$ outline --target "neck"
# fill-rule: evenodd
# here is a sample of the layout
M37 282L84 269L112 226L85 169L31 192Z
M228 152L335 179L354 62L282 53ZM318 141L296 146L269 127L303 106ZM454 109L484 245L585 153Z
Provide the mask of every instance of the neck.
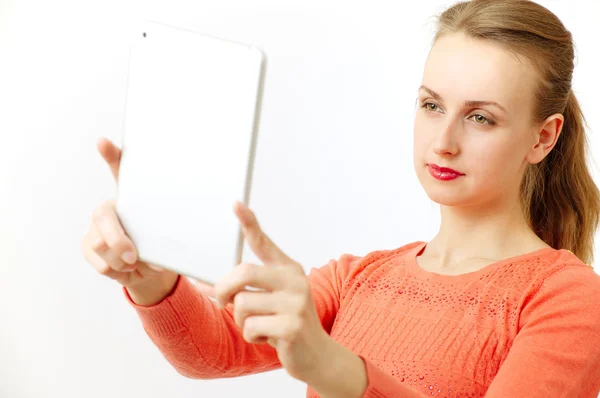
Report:
M427 245L426 250L427 256L435 259L440 268L454 268L452 264L460 264L470 259L487 259L495 261L525 253L547 245L530 229L522 211L518 199L504 202L490 203L483 205L459 206L441 206L441 224L439 232Z

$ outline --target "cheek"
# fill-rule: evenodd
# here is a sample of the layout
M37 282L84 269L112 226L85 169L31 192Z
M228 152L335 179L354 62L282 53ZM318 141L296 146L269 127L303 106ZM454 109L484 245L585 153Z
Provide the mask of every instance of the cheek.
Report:
M493 141L486 140L486 142L480 142L468 149L470 156L467 157L469 162L467 166L478 185L500 185L505 186L510 183L518 175L519 152L513 143L509 142Z

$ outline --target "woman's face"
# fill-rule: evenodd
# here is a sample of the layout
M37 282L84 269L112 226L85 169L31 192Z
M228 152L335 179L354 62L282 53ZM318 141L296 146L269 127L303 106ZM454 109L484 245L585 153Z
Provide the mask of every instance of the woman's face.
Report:
M534 69L528 64L519 60L511 53L492 43L469 38L460 33L443 36L433 45L426 62L421 87L418 93L418 106L414 123L414 166L418 177L428 196L437 203L450 206L460 206L499 203L514 199L531 152L537 141L531 115L533 111L533 91L536 81ZM431 164L455 170L463 174L454 179L436 179L429 170ZM448 178L452 175L442 173L442 178Z

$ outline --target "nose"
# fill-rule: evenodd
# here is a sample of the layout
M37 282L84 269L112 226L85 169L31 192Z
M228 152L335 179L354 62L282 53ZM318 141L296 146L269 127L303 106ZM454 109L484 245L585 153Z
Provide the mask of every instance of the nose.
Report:
M447 118L439 127L440 129L434 140L434 151L436 154L441 156L446 155L456 155L459 151L459 144L458 140L460 133L460 124L452 118Z

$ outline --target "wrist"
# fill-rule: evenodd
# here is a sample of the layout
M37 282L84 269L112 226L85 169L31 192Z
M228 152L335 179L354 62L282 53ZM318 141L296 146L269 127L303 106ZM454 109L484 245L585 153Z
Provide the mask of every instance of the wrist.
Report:
M367 376L364 361L356 354L352 352L331 338L323 352L323 356L319 361L314 373L307 382L322 398L359 398L363 396L367 386Z
M136 305L145 306L152 306L159 303L172 293L178 281L179 275L170 271L164 270L155 278L149 281L132 286L126 286L127 291L131 299Z

